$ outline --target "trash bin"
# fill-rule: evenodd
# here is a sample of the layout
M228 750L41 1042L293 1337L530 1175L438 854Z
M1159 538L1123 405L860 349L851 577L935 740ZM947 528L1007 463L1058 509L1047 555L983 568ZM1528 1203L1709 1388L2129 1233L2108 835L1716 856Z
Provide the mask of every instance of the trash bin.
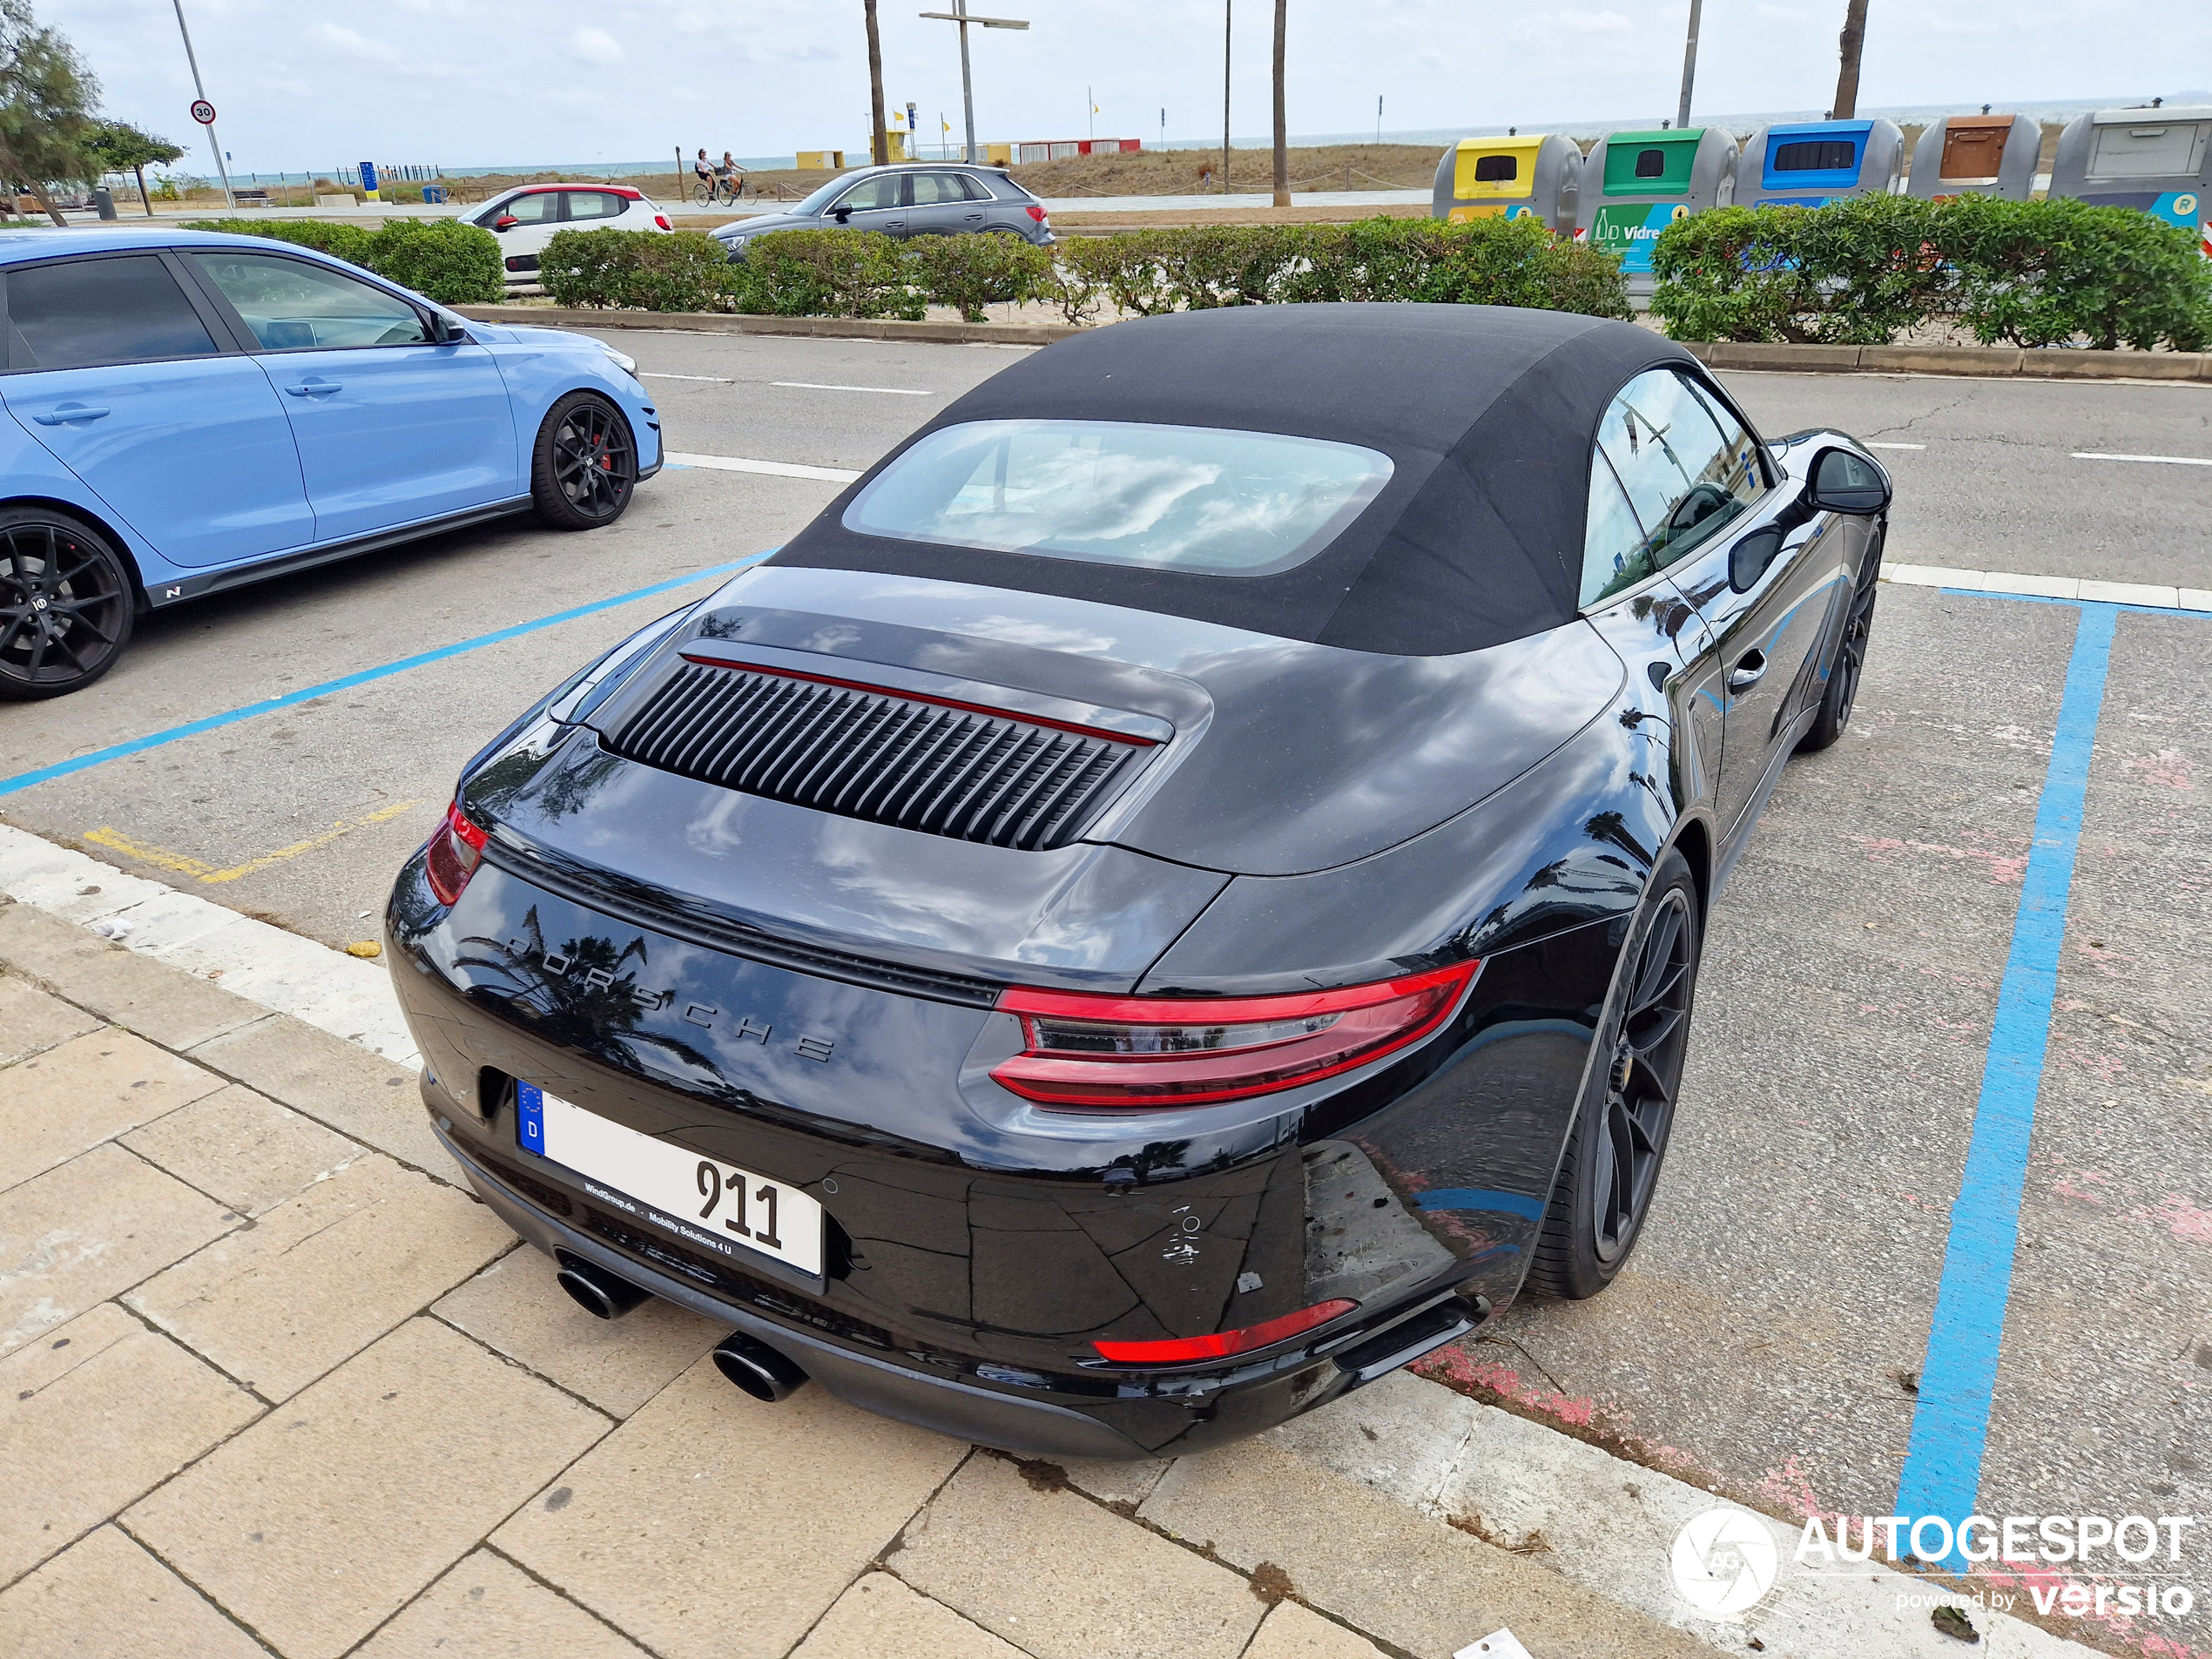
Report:
M2125 206L2147 212L2190 231L2210 258L2204 203L2208 189L2212 189L2212 106L2173 109L2140 108L2104 111L2078 117L2063 130L2058 140L2048 193L2053 198L2073 198L2095 205Z
M1584 163L1580 147L1571 139L1558 134L1464 138L1442 154L1435 173L1431 217L1453 222L1481 217L1534 215L1556 233L1572 234L1575 226L1578 182Z
M448 200L446 188L441 185L425 184L422 192L422 200L427 205L445 205Z
M103 220L115 220L118 216L111 192L107 186L96 186L92 192L92 201L98 218Z
M2025 115L1975 115L1942 117L1925 128L1914 148L1906 193L1920 199L1940 199L1971 192L2011 200L2027 200L2033 189L2041 140L2040 125Z
M1716 127L1615 132L1600 140L1585 160L1579 182L1576 239L1622 256L1632 299L1648 299L1656 283L1650 273L1652 246L1667 223L1733 202L1738 147L1730 134Z
M1784 124L1756 130L1745 142L1737 170L1735 201L1737 206L1797 206L1812 207L1851 196L1895 192L1903 177L1903 133L1892 121L1873 119Z

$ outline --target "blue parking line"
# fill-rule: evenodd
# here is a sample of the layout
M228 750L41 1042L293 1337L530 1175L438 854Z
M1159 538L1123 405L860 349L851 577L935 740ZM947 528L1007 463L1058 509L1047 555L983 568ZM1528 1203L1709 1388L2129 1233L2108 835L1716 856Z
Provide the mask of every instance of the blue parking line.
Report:
M2087 787L2120 605L2082 602L1991 1036L1959 1197L1955 1202L1905 1464L1900 1474L1896 1513L1907 1517L1941 1516L1955 1527L1975 1509L2011 1282L2033 1123L2043 1072Z
M62 762L0 779L0 796L5 796L119 759L422 666L745 569L777 550L772 549L744 559L705 569L412 656L77 756Z

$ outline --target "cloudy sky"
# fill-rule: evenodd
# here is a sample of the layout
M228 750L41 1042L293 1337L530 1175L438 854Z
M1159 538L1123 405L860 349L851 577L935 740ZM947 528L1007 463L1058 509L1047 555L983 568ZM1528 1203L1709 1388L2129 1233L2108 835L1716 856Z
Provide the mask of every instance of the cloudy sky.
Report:
M866 145L867 92L864 34L859 0L390 0L340 6L325 0L185 0L203 74L238 171L327 170L361 158L453 165L639 160L705 145L748 157ZM1688 0L1563 0L1551 8L1480 0L1291 0L1288 87L1293 134L1372 131L1379 93L1386 130L1527 128L1582 118L1649 118L1673 112ZM2212 6L2187 0L1871 0L1862 105L2021 104L2171 95L2212 78ZM973 31L979 136L986 140L1084 136L1087 91L1099 106L1096 133L1154 138L1198 138L1221 129L1222 0L977 0L982 8L1032 20L1028 32ZM1843 0L1705 0L1696 105L1709 114L1824 107L1832 93ZM68 32L103 81L107 111L206 152L185 112L192 93L170 0L32 0L41 17ZM943 0L882 0L887 94L961 125L954 30L915 15ZM1234 125L1238 136L1267 132L1271 4L1235 0Z

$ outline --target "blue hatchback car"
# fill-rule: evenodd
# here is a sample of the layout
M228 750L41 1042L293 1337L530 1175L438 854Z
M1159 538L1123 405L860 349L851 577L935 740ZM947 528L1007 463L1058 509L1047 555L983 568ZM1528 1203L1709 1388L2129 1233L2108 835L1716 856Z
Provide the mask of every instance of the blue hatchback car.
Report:
M658 414L626 360L596 341L550 329L474 322L345 262L272 239L158 229L0 234L0 313L6 320L0 424L0 698L40 698L82 688L113 664L142 610L525 509L559 529L588 529L614 522L662 460Z

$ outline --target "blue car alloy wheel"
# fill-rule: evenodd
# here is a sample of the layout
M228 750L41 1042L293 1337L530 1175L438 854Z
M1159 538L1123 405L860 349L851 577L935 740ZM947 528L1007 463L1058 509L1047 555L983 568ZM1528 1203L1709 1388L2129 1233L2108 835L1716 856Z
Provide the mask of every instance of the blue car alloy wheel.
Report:
M557 401L542 424L534 459L532 490L536 516L551 527L571 529L592 529L614 521L626 509L637 478L637 449L629 427L620 412L608 400L589 392L577 392Z
M132 636L134 607L131 582L122 561L103 538L78 522L47 508L0 509L0 699L25 700L62 695L91 684L111 666Z

